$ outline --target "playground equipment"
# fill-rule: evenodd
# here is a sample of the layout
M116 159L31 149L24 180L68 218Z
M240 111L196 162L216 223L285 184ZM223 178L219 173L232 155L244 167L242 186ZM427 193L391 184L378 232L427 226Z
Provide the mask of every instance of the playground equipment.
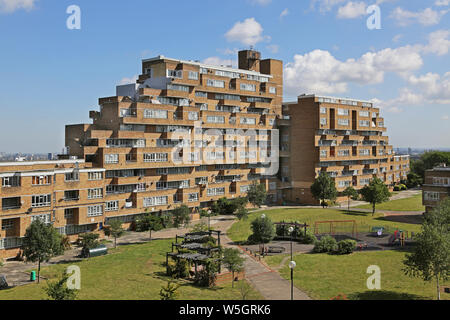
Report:
M397 243L402 247L406 246L405 245L406 235L407 237L406 232L405 232L401 230L396 230L393 235L389 238L389 243L390 245L394 245Z
M315 222L315 226L314 231L315 235L321 235L325 234L333 236L343 234L351 234L353 238L357 237L357 225L355 220L335 220L333 221L319 221Z

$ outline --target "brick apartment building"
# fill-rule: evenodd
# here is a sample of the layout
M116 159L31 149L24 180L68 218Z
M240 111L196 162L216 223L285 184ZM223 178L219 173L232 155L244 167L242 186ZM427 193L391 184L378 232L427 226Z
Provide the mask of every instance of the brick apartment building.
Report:
M430 212L437 206L439 202L443 200L450 195L450 168L444 165L425 171L425 179L424 183L422 187L423 193L423 204L426 208L426 212Z
M334 178L338 192L344 191L347 187L351 186L358 190L368 184L373 177L378 177L391 187L408 177L409 169L409 156L396 156L389 142L389 138L384 135L386 128L378 108L374 108L372 102L312 95L301 95L296 102L283 103L283 118L280 122L280 178L282 182L282 188L280 192L285 200L303 203L317 203L310 191L310 186L321 172L325 172Z
M161 56L142 61L142 72L136 83L117 87L116 96L99 99L100 111L90 111L91 124L66 125L66 145L69 154L52 161L0 163L1 197L0 257L16 257L27 227L36 218L52 224L62 233L74 239L81 233L99 230L112 219L120 219L126 227L145 211L165 215L182 204L188 205L194 219L198 218L199 210L222 197L235 198L245 196L250 185L255 181L265 185L271 203L289 201L306 204L316 203L309 193L309 187L320 170L328 171L335 177L340 192L349 184L359 188L375 175L381 177L391 186L405 177L409 169L409 158L394 155L386 137L382 135L385 130L379 111L369 103L312 96L300 96L297 103L283 103L283 63L273 59L262 60L259 52L246 50L239 52L239 68L212 66L194 61L182 61Z

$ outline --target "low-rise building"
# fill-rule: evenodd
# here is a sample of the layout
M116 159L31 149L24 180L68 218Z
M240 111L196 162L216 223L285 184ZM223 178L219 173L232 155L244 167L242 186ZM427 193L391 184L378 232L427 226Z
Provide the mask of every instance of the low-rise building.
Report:
M450 195L450 168L445 166L446 165L441 165L430 170L426 170L425 175L425 179L424 183L422 187L423 193L423 204L426 208L426 212L432 211L439 203L441 201Z

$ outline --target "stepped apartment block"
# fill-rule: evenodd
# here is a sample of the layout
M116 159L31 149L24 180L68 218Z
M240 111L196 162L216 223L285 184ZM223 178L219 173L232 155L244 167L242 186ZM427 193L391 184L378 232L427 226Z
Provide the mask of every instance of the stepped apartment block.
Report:
M334 178L338 192L344 191L347 187L351 186L358 190L368 184L373 177L378 177L391 187L406 179L409 172L409 156L396 156L389 142L389 138L384 135L386 128L378 108L374 108L371 102L312 95L301 95L296 102L283 103L283 119L280 123L280 174L282 185L282 192L285 200L300 203L317 203L309 190L316 177L324 171Z
M445 166L445 164L438 167L432 169L425 172L425 179L424 183L422 187L423 193L423 204L425 207L427 213L435 209L439 202L443 200L450 195L450 168Z
M306 204L318 203L310 195L309 188L319 171L326 171L334 177L339 191L350 185L360 188L377 175L391 187L406 177L409 170L409 158L396 156L383 133L386 129L377 109L371 103L314 96L300 96L297 103L283 103L283 61L271 59L262 60L259 52L251 50L239 51L238 68L213 66L194 61L184 61L160 56L142 61L142 73L135 84L118 86L114 97L99 98L99 111L90 111L91 124L66 125L66 153L55 160L31 162L0 162L1 200L0 258L14 258L20 251L21 242L30 223L37 219L53 224L58 231L74 241L80 233L99 231L113 219L119 219L127 227L146 211L165 216L184 203L190 208L193 219L198 219L200 210L211 206L212 202L224 197L232 199L246 196L249 186L255 182L264 184L268 193L268 202L281 204L287 202Z

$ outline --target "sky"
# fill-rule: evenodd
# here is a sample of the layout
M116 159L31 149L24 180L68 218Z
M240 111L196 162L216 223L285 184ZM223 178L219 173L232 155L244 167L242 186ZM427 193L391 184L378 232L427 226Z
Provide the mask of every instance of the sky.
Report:
M66 124L89 123L89 110L98 110L98 98L115 95L115 85L132 82L141 71L141 59L164 55L172 58L201 61L220 65L237 65L237 51L253 47L262 53L263 58L281 59L284 63L285 101L294 101L299 94L316 94L373 101L382 111L393 147L450 148L450 0L227 0L164 1L148 0L110 1L104 0L0 0L0 152L25 152L36 153L61 152L64 145L64 129ZM75 4L80 12L70 10Z

